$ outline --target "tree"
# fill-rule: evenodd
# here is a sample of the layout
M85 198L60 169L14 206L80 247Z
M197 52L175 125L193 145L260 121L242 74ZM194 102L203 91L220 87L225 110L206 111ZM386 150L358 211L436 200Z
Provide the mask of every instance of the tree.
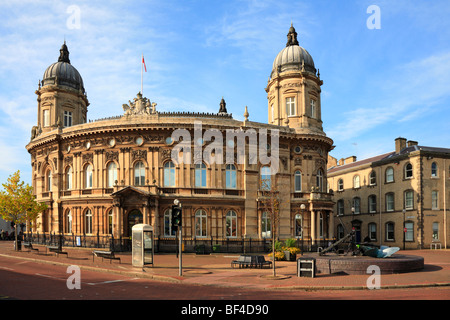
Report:
M35 200L32 187L20 180L20 172L19 170L8 178L7 182L2 184L4 189L5 190L0 191L0 214L4 220L9 221L17 225L28 222L30 227L36 220L41 212L47 209L47 205L44 203L40 203ZM15 231L15 247L17 251L18 247L17 239L18 235L16 226Z
M281 202L279 194L278 186L278 182L277 175L267 175L263 173L260 178L260 198L259 196L260 207L266 214L270 220L271 225L272 247L272 255L273 261L272 265L273 269L273 277L276 277L275 260L275 237L278 221L279 223L280 202Z

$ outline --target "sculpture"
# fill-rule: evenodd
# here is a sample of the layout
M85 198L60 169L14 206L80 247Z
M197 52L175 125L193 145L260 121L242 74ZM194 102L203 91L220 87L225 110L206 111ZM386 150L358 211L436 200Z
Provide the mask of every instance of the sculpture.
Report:
M142 95L139 91L136 98L134 98L132 103L129 99L129 104L123 104L122 106L124 111L124 115L128 116L129 115L148 115L156 113L156 103L151 103L151 101L147 98L142 96Z

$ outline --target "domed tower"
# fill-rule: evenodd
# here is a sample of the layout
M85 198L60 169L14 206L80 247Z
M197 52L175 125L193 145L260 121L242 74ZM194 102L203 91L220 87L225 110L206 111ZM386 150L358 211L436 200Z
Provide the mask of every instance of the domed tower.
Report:
M321 100L320 98L321 86L324 82L320 80L320 73L317 73L312 57L305 49L300 46L297 37L297 33L291 23L287 38L288 40L285 48L279 52L274 61L272 71L266 89L268 96L268 114L269 124L284 126L288 126L295 129L299 133L319 133L323 134L323 130L321 116Z
M87 108L89 104L84 87L82 77L75 67L70 64L69 53L65 41L60 50L60 55L58 61L52 64L45 70L42 81L40 81L38 90L36 90L38 105L38 122L32 134L32 139L41 133L45 133L53 130L59 127L68 127L79 124L85 123L87 118Z

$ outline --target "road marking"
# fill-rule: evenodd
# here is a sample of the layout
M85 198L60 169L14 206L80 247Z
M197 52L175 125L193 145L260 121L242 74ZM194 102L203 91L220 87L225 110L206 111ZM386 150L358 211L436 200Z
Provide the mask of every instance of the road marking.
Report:
M85 283L89 285L94 285L105 284L114 283L130 281L140 279L138 278L131 278L133 279L119 280L113 280L100 282L94 283Z
M54 276L47 275L36 273L35 274L35 275L49 278L61 280L65 280L66 279L62 279Z
M0 266L0 269L10 270L14 270L14 269L6 267L4 267Z

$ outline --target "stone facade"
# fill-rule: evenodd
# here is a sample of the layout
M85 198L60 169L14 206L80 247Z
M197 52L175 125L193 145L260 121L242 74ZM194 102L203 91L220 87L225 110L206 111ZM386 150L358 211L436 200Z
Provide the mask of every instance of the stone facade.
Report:
M341 164L332 166L328 170L328 187L334 190L335 210L338 217L336 221L336 233L338 237L355 226L358 236L362 240L368 236L373 243L409 249L430 248L431 243L436 242L441 243L442 247L450 240L449 233L449 222L447 218L447 210L450 198L448 188L450 169L450 149L419 146L417 142L399 138L395 142L395 151L368 159L358 161L353 157L338 161L332 159L328 163Z
M131 226L140 222L153 225L156 237L175 237L170 227L170 210L174 200L179 199L183 207L183 237L212 238L244 238L260 239L271 236L270 223L261 206L261 180L266 166L259 161L254 164L249 136L241 146L238 140L229 141L225 138L229 130L254 134L266 130L268 134L268 150L275 132L279 133L279 169L277 175L277 185L281 201L277 236L282 239L297 237L314 241L334 237L332 196L325 188L328 153L333 147L333 141L323 132L320 117L320 86L322 82L315 72L302 70L300 63L297 71L273 72L267 88L269 105L281 110L285 107L281 97L291 94L291 88L295 88L295 106L299 112L289 121L272 121L268 124L251 122L246 107L243 121L235 120L227 111L223 97L218 114L168 112L158 112L156 105L139 93L134 100L122 105L124 112L121 116L86 122L88 101L81 82L68 84L56 81L67 76L63 71L55 76L56 80L43 79L42 84L36 92L38 96L38 123L32 133L32 139L26 147L31 155L32 181L37 200L46 202L50 208L39 218L38 231L72 234L113 235L117 238L130 236ZM200 158L211 143L204 134L210 128L224 138L221 145L223 151L232 143L234 154L233 160L220 163L206 163ZM193 138L189 144L194 152L189 156L192 163L174 163L171 153L180 141L173 137L178 128ZM302 120L303 106L312 97L317 98L316 115L313 120ZM200 141L196 135L196 125L199 121L202 125ZM50 117L44 126L44 110L50 110ZM69 64L67 47L60 49L68 58L60 63ZM200 143L200 154L195 152L196 143ZM67 121L67 111L71 111L71 123ZM279 91L286 85L289 91ZM238 152L243 145L243 156Z

